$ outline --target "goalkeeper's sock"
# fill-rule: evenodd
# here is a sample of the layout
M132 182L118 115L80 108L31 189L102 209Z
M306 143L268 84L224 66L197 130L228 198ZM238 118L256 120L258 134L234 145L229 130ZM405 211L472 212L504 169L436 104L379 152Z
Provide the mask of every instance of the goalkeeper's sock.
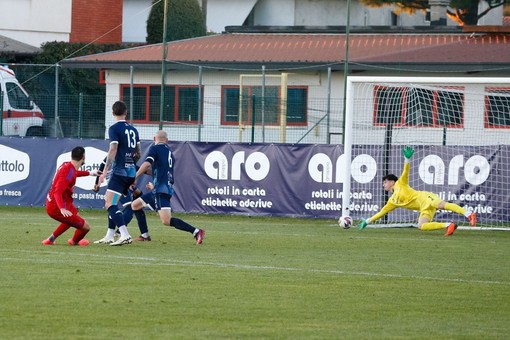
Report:
M447 210L452 211L465 216L466 210L458 205L456 204L447 202L445 205L444 209Z
M179 230L185 231L189 232L193 234L195 232L195 228L189 224L182 220L178 218L172 217L170 221L170 226L172 226Z
M436 222L427 222L422 225L420 229L424 231L430 231L435 230L442 229L446 228L449 224L450 223Z

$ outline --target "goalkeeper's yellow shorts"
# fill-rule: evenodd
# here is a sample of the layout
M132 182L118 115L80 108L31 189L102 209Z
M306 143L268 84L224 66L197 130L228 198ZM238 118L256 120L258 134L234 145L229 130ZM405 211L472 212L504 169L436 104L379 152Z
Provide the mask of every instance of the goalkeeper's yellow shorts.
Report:
M419 218L428 217L431 222L438 208L439 204L443 201L437 194L429 192L419 192L417 199L418 203L419 201L420 209L419 208L420 213Z

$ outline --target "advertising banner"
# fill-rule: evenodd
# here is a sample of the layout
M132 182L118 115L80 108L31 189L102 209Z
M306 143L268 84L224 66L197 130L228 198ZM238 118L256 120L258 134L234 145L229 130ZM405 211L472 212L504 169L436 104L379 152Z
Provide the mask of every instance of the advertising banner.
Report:
M175 194L172 200L172 209L177 212L271 216L338 218L342 212L342 189L345 182L343 145L236 144L225 143L170 142L176 160L174 168ZM508 221L510 207L509 166L509 146L478 147L460 146L417 146L411 165L411 185L417 189L437 193L444 199L476 211L486 221ZM0 137L0 205L43 206L55 172L61 163L70 159L70 152L73 147L80 145L86 148L86 162L82 170L98 169L108 149L109 143L104 140L91 140ZM352 152L351 172L350 215L355 219L372 215L384 205L382 178L388 172L401 176L403 160L399 146L391 147L389 160L381 146L354 145ZM91 192L95 177L78 178L75 189L75 205L84 208L104 208L105 183L98 193ZM414 220L417 213L400 209L399 218L407 215ZM143 190L150 178L143 175L137 186ZM151 142L142 141L142 162ZM387 218L391 222L397 216L390 212ZM448 218L447 214L440 211L437 215Z

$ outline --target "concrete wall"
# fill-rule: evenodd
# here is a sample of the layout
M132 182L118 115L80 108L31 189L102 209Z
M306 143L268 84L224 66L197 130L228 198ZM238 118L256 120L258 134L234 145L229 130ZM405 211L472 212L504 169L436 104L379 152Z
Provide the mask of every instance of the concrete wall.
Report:
M42 43L50 41L69 41L69 37L71 30L71 18L72 0L0 0L0 5L2 17L0 21L0 35L4 35L8 37L36 47L40 47Z
M122 40L129 43L136 42L145 42L147 35L147 21L151 8L152 0L124 0L123 13Z

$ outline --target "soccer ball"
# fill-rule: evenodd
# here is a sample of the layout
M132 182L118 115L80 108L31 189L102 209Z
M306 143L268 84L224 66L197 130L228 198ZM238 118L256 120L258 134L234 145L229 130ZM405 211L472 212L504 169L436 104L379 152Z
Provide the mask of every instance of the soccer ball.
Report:
M338 222L339 226L340 226L345 229L349 229L351 226L353 222L352 218L349 216L343 216L339 218Z

